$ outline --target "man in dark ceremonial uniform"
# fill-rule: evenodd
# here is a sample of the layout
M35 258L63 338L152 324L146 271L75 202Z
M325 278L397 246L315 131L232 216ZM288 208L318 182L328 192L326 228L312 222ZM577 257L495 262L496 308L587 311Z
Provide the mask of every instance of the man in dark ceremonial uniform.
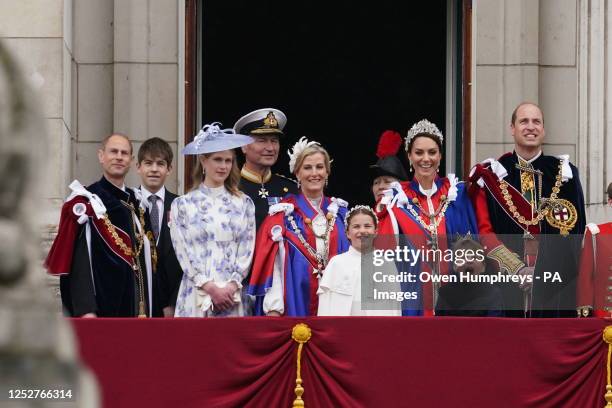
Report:
M297 194L298 190L294 181L281 175L271 173L271 167L277 162L280 146L280 137L284 135L283 130L287 121L285 114L278 109L270 108L266 108L253 111L239 119L234 126L235 133L253 136L255 141L241 148L245 156L245 163L241 170L240 190L246 193L254 201L256 212L256 225L257 229L268 213L269 205L277 203L288 193Z
M527 316L559 317L575 315L576 300L575 295L578 260L581 241L585 226L585 210L582 190L576 167L569 162L569 156L548 156L543 154L541 148L545 134L543 114L539 107L532 103L522 103L513 111L510 128L515 142L514 152L502 155L498 160L489 159L475 166L470 173L472 199L479 224L479 234L497 234L508 248L520 256L527 267L521 269L521 274L533 272L533 287L523 286L524 294L517 285L503 284L504 302L508 310L506 315L522 316L524 311ZM554 280L545 272L558 273Z
M97 155L103 170L103 176L99 181L85 188L76 180L70 186L72 192L62 209L58 234L44 263L50 274L61 275L60 284L62 301L68 315L76 317L146 317L152 315L152 252L155 248L151 243L152 234L145 224L145 209L136 197L135 192L125 186L124 181L132 161L132 144L125 135L113 134L103 140Z

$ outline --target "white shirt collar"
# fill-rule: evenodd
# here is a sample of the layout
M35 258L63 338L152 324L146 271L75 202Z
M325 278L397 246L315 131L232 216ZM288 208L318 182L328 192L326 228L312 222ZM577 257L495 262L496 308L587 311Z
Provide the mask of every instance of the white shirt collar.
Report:
M436 181L432 182L432 188L430 189L424 189L419 183L419 188L420 192L429 198L433 196L437 191L438 190L436 182L434 182Z
M541 156L542 154L542 150L540 150L534 157L528 160L527 160L523 158L517 153L516 154L519 159L527 163L531 163Z
M153 195L153 193L148 190L143 186L141 184L140 189L143 195L143 199L148 201L149 197L149 196ZM165 186L162 186L155 194L163 203L165 199Z
M346 252L352 256L362 257L361 256L361 252L355 248L351 245L350 244L348 251Z

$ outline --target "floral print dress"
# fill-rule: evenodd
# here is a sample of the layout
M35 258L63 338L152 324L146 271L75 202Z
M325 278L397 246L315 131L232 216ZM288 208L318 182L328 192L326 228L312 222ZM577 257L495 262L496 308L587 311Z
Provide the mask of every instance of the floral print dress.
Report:
M199 188L175 199L171 207L170 228L172 242L179 262L184 272L178 294L175 312L175 317L202 317L241 316L245 314L244 300L241 295L242 281L248 273L252 259L255 241L255 208L253 202L246 194L233 195L224 187L210 188L201 183ZM201 287L211 281L222 287L234 281L240 289L234 295L235 307L222 313L214 310L211 298Z

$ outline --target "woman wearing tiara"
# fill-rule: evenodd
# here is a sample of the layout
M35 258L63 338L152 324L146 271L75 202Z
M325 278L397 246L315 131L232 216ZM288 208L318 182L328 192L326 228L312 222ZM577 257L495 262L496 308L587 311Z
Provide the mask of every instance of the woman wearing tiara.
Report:
M450 247L450 239L459 234L477 234L477 221L464 184L453 173L444 178L438 175L440 163L442 159L443 136L436 125L425 119L413 125L405 140L405 147L413 176L411 181L402 183L394 182L383 201L387 207L379 213L380 223L379 234L403 234L398 245L406 245L417 250L427 251L428 256L420 258L421 262L414 264L408 272L416 273L427 272L424 276L433 279L403 285L402 290L418 292L417 299L403 302L403 315L433 315L440 283L434 282L435 276L448 274L450 264L439 257ZM408 269L410 265L402 264L401 268Z
M220 129L217 122L204 127L181 152L186 155L197 155L197 164L193 174L193 190L173 201L171 209L170 234L177 258L184 272L178 294L175 317L205 317L242 316L246 313L241 295L242 281L247 275L252 258L255 240L255 208L252 200L238 189L239 173L233 149L254 142L251 137L237 134L231 129Z
M270 207L269 214L263 222L258 232L251 278L248 293L255 296L255 314L277 316L309 316L317 314L318 302L317 293L320 277L329 260L335 255L345 252L349 245L346 237L344 225L347 203L343 200L326 196L324 190L331 170L329 153L317 142L309 141L303 136L288 153L290 158L289 165L290 170L296 177L300 191L297 195L289 194L279 203Z

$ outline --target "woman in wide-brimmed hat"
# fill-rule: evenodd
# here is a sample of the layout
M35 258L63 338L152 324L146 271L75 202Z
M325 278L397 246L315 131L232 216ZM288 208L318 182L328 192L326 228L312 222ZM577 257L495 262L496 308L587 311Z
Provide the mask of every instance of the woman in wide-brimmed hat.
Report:
M253 142L251 137L237 134L231 129L221 129L216 122L204 127L190 144L183 149L182 154L198 156L197 165L194 171L194 190L174 200L171 208L170 229L173 245L184 273L178 293L175 317L198 317L243 316L245 312L241 295L242 281L247 275L252 260L255 237L255 211L253 201L238 189L239 175L234 149Z

